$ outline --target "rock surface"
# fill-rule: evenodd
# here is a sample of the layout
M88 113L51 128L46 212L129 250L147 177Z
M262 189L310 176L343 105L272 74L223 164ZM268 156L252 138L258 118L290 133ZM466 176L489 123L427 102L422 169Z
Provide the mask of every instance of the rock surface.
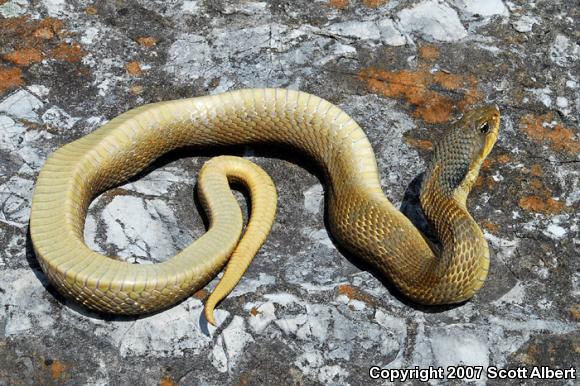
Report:
M368 367L401 368L464 365L508 367L543 365L558 368L579 367L580 278L578 274L580 175L579 19L580 11L575 1L558 0L547 2L447 0L213 1L129 1L0 0L0 245L0 384L262 384L368 384ZM492 269L484 289L467 304L445 309L419 309L398 298L353 258L344 256L329 237L323 221L323 188L315 173L297 157L257 148L233 149L262 165L273 177L279 189L279 213L271 235L236 290L217 309L219 328L209 327L201 315L204 299L216 281L180 304L158 314L132 319L92 313L63 298L49 285L36 260L26 232L34 181L48 154L130 108L151 102L263 86L299 89L319 95L344 108L366 131L376 151L385 193L398 205L408 182L421 171L432 143L445 124L475 104L498 103L503 115L500 139L484 167L468 204L492 248ZM197 171L209 154L180 153L169 156L140 178L104 193L93 202L86 224L85 240L95 250L141 264L166 260L205 231L193 199ZM484 376L474 383L500 383Z

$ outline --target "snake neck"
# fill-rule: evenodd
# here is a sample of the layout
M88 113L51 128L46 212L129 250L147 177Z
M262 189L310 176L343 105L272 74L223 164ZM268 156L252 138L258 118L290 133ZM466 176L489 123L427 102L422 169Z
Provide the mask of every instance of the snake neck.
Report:
M455 191L449 191L446 186L441 186L441 179L444 174L443 167L440 163L434 163L427 171L420 195L420 204L426 217L436 234L442 246L438 261L439 268L445 275L454 278L464 278L462 282L464 287L453 302L460 302L468 299L480 289L487 275L489 264L489 251L487 243L480 228L467 210L466 199L473 179L470 175L460 184ZM477 170L467 172L467 175L477 174Z

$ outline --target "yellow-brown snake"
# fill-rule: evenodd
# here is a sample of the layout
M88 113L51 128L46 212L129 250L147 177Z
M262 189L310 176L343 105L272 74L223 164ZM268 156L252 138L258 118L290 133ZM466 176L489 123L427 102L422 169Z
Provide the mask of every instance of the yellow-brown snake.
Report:
M33 197L30 230L35 252L45 273L60 292L94 310L124 314L146 313L164 308L190 295L210 281L230 259L224 276L206 303L205 316L214 325L213 310L215 305L231 291L264 241L273 223L276 205L276 192L271 180L259 167L238 157L220 157L210 161L201 171L198 190L211 223L207 232L171 259L158 264L131 264L101 255L85 246L83 231L88 206L96 195L127 180L166 152L185 145L280 144L296 149L315 160L323 172L328 188L328 215L331 232L338 242L387 277L409 298L423 304L457 303L470 298L481 288L488 272L489 254L482 232L466 209L466 200L484 159L489 153L498 136L500 114L496 106L476 109L466 113L436 144L421 187L420 202L425 215L442 244L441 253L435 254L427 241L405 216L382 193L373 148L359 125L337 106L311 94L283 89L247 89L218 95L155 103L135 108L115 118L94 132L62 147L52 154L40 172ZM227 184L234 179L240 181L250 190L252 211L247 229L240 241L243 224L241 211Z

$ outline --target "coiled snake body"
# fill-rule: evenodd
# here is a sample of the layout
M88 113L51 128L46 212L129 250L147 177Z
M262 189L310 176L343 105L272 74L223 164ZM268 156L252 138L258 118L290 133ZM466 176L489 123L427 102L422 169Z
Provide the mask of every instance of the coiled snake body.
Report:
M343 110L320 98L306 93L281 89L248 89L216 95L149 104L131 110L115 118L94 132L62 147L49 157L37 180L32 206L30 231L35 251L44 271L59 291L92 309L107 312L126 314L146 313L164 308L188 296L211 280L230 259L224 276L206 303L206 318L214 324L213 307L235 286L270 230L276 206L276 193L270 178L255 165L235 157L219 157L207 163L201 171L199 193L210 220L208 232L172 258L159 264L135 265L109 258L89 249L84 243L83 232L86 213L91 200L99 193L130 178L168 150L187 145L215 145L273 143L286 145L304 152L320 165L328 183L328 215L331 233L342 245L371 264L412 300L426 304L456 303L468 299L482 286L488 272L489 252L481 231L467 211L466 198L482 163L495 142L499 127L499 112L495 106L469 111L437 144L421 188L421 206L429 222L434 228L443 246L440 255L435 254L429 244L407 218L397 210L382 192L374 152L362 129ZM240 180L251 192L252 212L246 232L240 241L242 226L241 212L228 186L230 180Z

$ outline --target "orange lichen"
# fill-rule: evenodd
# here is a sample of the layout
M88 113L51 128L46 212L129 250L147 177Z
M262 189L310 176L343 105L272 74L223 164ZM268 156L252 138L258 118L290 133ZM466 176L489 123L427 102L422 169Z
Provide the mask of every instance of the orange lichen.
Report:
M4 68L0 67L0 95L4 94L8 90L19 86L24 84L22 77L22 71L18 68Z
M524 185L528 180L527 184L528 188L523 190L526 194L520 197L518 204L524 210L551 215L561 213L566 207L565 203L553 197L553 193L549 188L545 186L542 179L536 177L534 178L524 177L520 179ZM537 165L532 166L532 170L523 170L523 173L535 175L533 169L541 176L543 173L540 166L536 164Z
M46 17L48 18L42 19L40 20L38 26L40 28L44 28L48 29L54 33L55 34L60 34L62 31L64 26L64 22L61 20L56 18L50 17Z
M199 290L193 294L193 297L197 299L202 300L206 298L209 294L209 292L204 289L201 289Z
M22 48L3 55L3 59L13 63L19 66L28 66L33 63L39 63L42 59L42 52L35 48Z
M252 307L250 311L250 314L253 316L255 316L262 313L255 307Z
M47 46L54 37L62 38L66 35L63 29L64 21L50 17L38 20L30 20L27 16L5 19L0 19L0 33L6 40L6 42L13 42L12 52L7 53L3 58L19 65L25 66L41 60L44 53L49 52L51 46ZM59 54L58 46L55 53ZM10 46L5 48L9 50Z
M537 196L527 196L520 198L518 204L522 209L539 213L548 214L556 214L562 212L565 205L562 201L558 201L551 197L546 198Z
M571 317L576 320L580 320L580 304L575 304L571 306L569 310Z
M419 49L419 55L420 59L429 61L433 61L439 58L440 53L438 49L435 45L429 44L423 44Z
M545 209L545 203L542 198L535 196L527 196L520 199L518 205L523 209L531 211L539 212L543 212Z
M422 68L416 71L405 70L399 71L388 71L370 68L362 70L359 74L360 79L366 82L368 87L371 91L395 98L402 98L415 107L414 116L430 123L441 123L449 121L453 112L455 103L453 99L430 88L436 86L452 91L466 88L468 89L463 98L457 104L460 110L464 110L482 98L477 88L477 82L474 77L446 73L439 71L432 73L427 68Z
M81 61L86 54L85 52L78 43L67 44L63 42L56 47L51 51L51 55L53 58L71 63L76 63Z
M499 154L501 155L497 155L495 158L496 161L501 164L505 164L512 161L513 160L511 156L507 154Z
M418 139L404 136L403 138L405 142L409 145L414 147L420 150L429 151L433 149L433 144L431 141L427 140Z
M349 0L329 0L328 5L333 8L339 9L343 9L347 8L349 4Z
M143 86L139 85L132 85L130 88L130 92L135 95L138 95L142 93L143 91Z
M92 16L97 14L97 9L95 7L91 6L90 6L85 9L85 13Z
M541 181L537 179L533 179L530 183L531 187L535 189L540 189L544 186L543 185Z
M460 89L466 82L464 76L460 75L447 73L442 71L438 71L433 74L433 79L434 83L438 84L445 88L449 90L453 90Z
M488 220L483 220L481 223L482 227L487 230L494 234L497 234L499 231L499 226L496 224Z
M496 156L490 156L485 159L482 164L482 170L488 170L497 164L505 164L511 162L513 159L510 155L506 154L500 154Z
M377 8L387 3L388 0L362 0L362 3L366 6L370 8Z
M489 176L485 177L481 175L479 175L476 179L475 183L474 184L474 188L484 188L489 191L493 189L495 185L495 182L493 178Z
M36 43L39 43L39 39L45 39L45 36L52 34L52 35L60 33L63 25L61 20L50 17L38 20L31 20L26 16L12 18L0 19L0 33L7 38L17 38L19 47L35 46Z
M128 63L127 62L126 69L127 71L130 75L135 76L139 76L143 73L142 72L140 65L138 61L132 61Z
M49 369L51 376L55 381L60 379L64 376L68 366L61 362L57 360L53 360L55 361L50 361Z
M562 151L577 155L580 151L580 140L575 139L574 131L563 126L562 122L556 122L553 112L541 115L537 116L530 114L525 115L520 121L520 127L534 142L542 144L548 144L554 151Z
M538 164L534 164L531 168L531 173L533 176L540 177L544 175L544 173L542 167Z
M54 37L54 33L50 28L42 27L37 29L33 32L33 36L36 38L47 40L52 38Z
M342 284L338 286L338 295L345 295L348 299L353 300L357 300L371 305L375 305L376 303L375 299L358 288L348 284Z
M1 59L19 66L24 67L40 61L46 56L70 62L79 62L85 54L78 43L69 45L62 41L67 34L63 29L64 24L62 20L51 17L35 20L31 20L29 16L0 19L0 35L5 44L3 52L7 52ZM22 71L20 69L0 67L0 96L7 90L24 84Z
M146 37L145 36L137 38L137 42L142 46L147 48L151 48L155 46L157 43L157 39L153 37L149 36Z
M176 383L170 375L166 375L162 377L159 383L159 386L176 386L179 384L177 383Z

